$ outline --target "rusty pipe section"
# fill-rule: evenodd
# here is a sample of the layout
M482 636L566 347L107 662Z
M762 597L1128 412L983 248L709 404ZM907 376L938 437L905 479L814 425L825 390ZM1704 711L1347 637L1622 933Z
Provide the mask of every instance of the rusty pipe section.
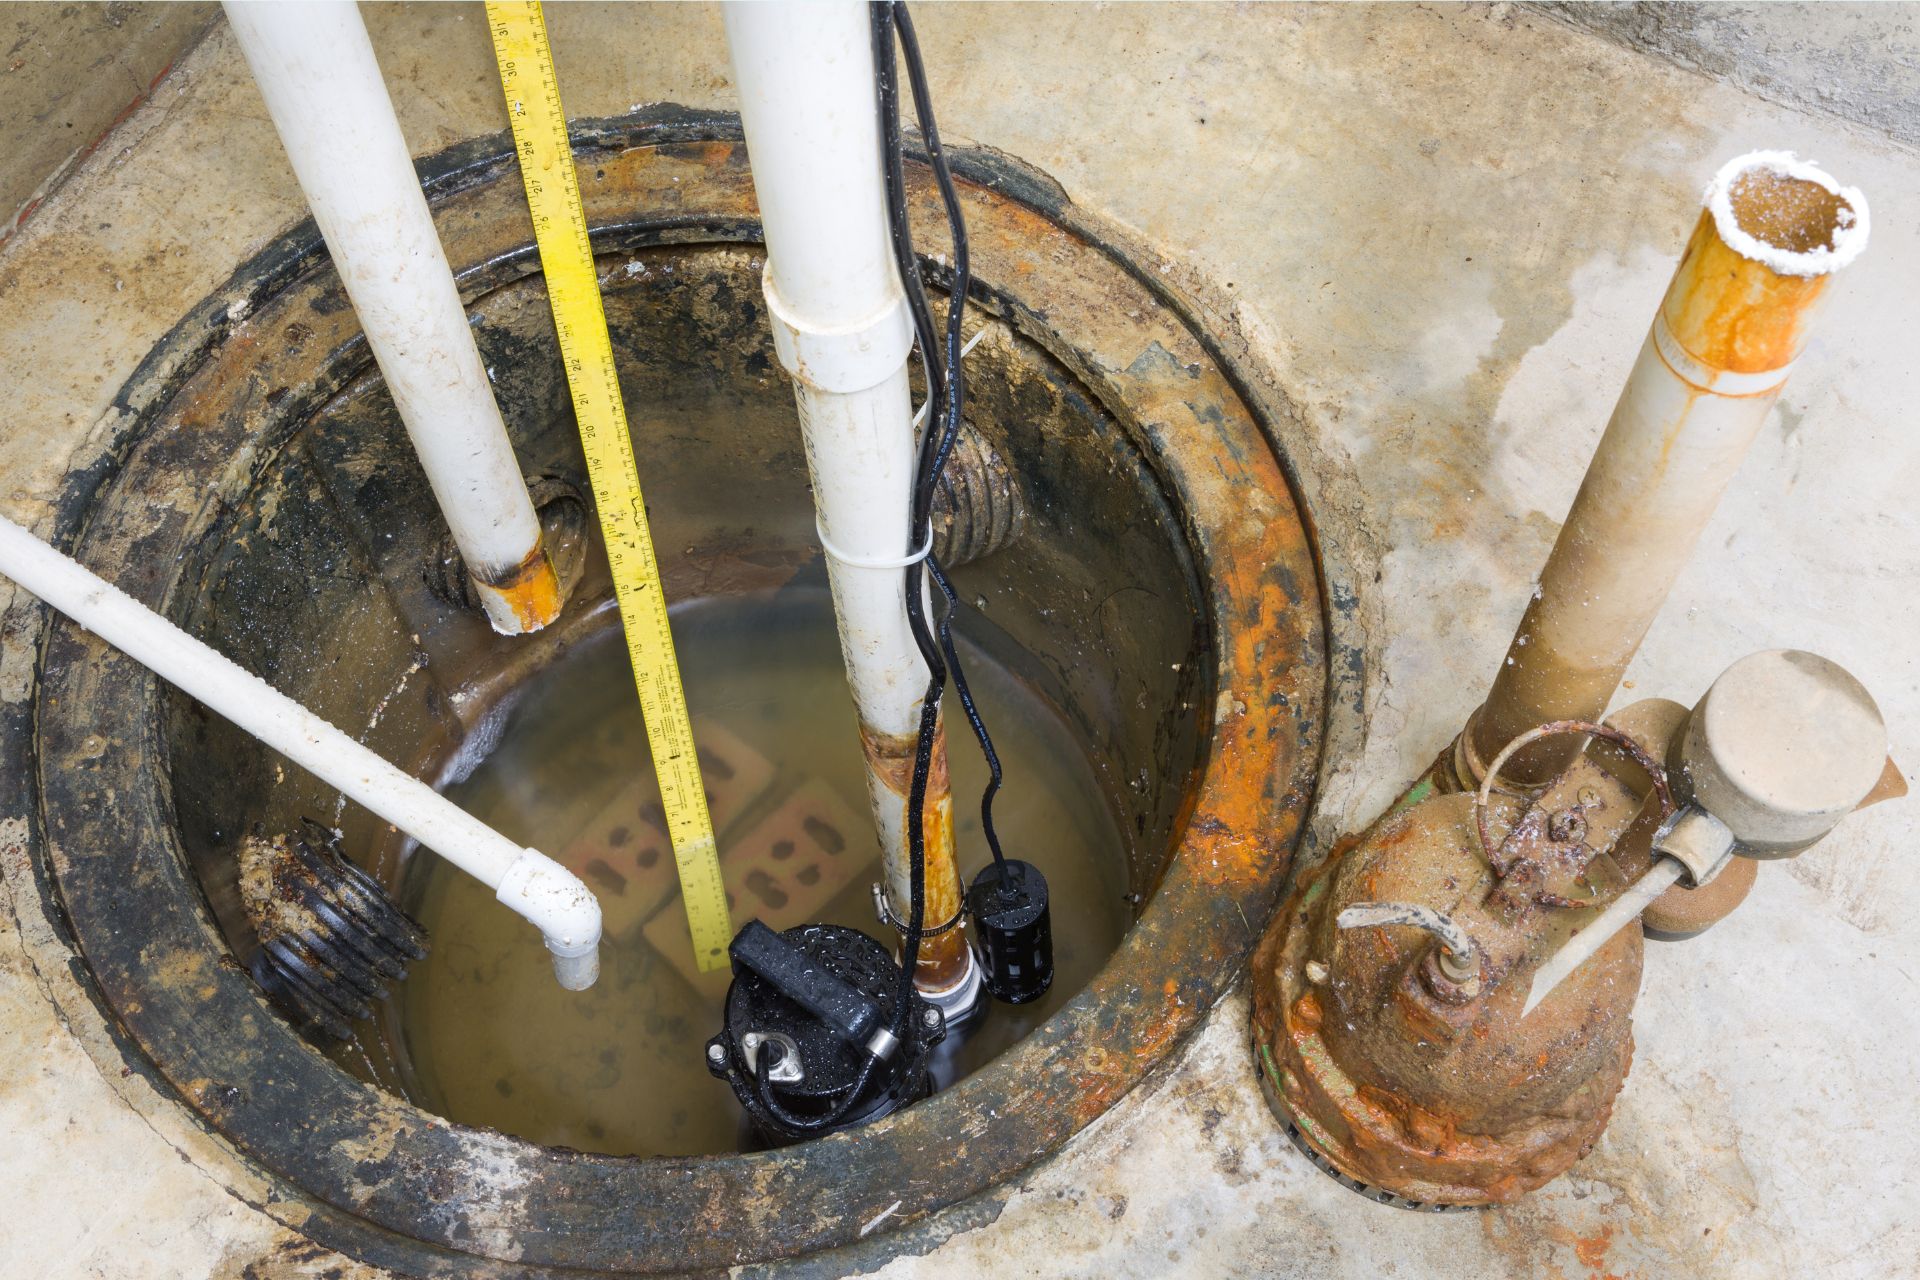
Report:
M907 366L913 343L911 320L890 247L881 165L880 127L872 98L874 66L866 5L840 0L828 5L734 3L724 13L744 132L768 253L763 288L778 357L793 383L846 670L858 717L892 916L905 921L909 910L908 796L928 671L908 625L903 568L930 544L931 531L909 529L916 449ZM935 930L957 917L960 899L943 734L938 735L924 804L925 924ZM949 1007L979 982L963 928L953 926L923 940L914 979L922 994Z
M925 928L934 930L960 919L963 898L953 847L952 805L943 722L935 740L922 812L926 860L923 889ZM906 816L918 734L878 734L862 725L861 739L868 770L869 791L885 849L906 848ZM925 995L965 995L969 1005L978 976L963 928L957 924L922 939L915 970L915 984ZM883 858L889 915L903 921L910 898L907 859L903 856Z
M1798 358L1833 276L1863 251L1870 231L1865 197L1787 152L1753 152L1725 164L1706 192L1706 204L1490 692L1455 743L1452 764L1459 786L1477 786L1486 760L1519 735L1547 721L1598 719ZM1506 775L1524 785L1539 785L1563 770L1580 748L1577 740L1543 739L1518 752Z

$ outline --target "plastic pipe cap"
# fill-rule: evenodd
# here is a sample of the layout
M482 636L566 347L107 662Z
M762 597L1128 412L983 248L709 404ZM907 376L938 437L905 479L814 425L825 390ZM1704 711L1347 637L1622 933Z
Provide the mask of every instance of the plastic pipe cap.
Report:
M1717 679L1690 719L1681 756L1693 800L1729 826L1742 852L1754 856L1790 856L1824 835L1871 793L1885 768L1888 748L1885 724L1873 699L1859 681L1834 662L1802 650L1768 650L1738 660Z

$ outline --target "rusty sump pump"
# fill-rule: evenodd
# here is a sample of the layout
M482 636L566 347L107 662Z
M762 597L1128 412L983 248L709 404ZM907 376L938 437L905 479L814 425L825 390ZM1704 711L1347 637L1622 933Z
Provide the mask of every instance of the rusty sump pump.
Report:
M1861 805L1905 791L1871 696L1839 666L1812 654L1774 649L1735 662L1694 708L1649 698L1599 720L1638 644L1805 343L1808 322L1832 275L1863 249L1869 228L1864 198L1789 155L1755 152L1723 167L1488 699L1427 775L1369 829L1304 873L1254 959L1254 1051L1266 1096L1302 1148L1325 1169L1375 1199L1408 1207L1466 1207L1510 1201L1564 1172L1600 1138L1630 1065L1643 936L1690 937L1725 916L1747 895L1760 859L1795 855Z

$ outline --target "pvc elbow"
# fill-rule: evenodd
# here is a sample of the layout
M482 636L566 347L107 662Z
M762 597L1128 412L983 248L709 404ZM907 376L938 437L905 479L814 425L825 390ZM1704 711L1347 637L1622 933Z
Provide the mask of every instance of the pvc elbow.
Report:
M599 976L598 948L602 931L602 912L596 897L578 877L544 854L529 847L509 866L496 889L496 899L539 928L552 956L556 978L565 990L583 990L592 986Z

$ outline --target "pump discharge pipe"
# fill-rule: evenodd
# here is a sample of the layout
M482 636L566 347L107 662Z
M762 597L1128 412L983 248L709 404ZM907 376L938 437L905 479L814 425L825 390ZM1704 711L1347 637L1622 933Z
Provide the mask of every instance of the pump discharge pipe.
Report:
M559 616L563 596L542 532L362 20L352 0L270 2L230 0L225 13L259 88L489 620L496 632L511 635L539 630Z
M1484 777L1484 763L1517 737L1547 722L1601 718L1627 666L1789 375L1833 276L1860 254L1870 235L1865 197L1788 153L1763 151L1740 156L1723 166L1708 189L1704 208L1493 686L1441 767L1442 780L1471 789ZM1582 744L1564 736L1537 741L1518 752L1503 776L1534 786L1559 774Z
M858 714L871 800L882 848L891 915L904 921L910 912L906 806L927 672L906 621L903 570L914 554L923 554L929 531L907 528L916 455L907 363L914 343L908 308L890 248L867 6L836 0L821 4L733 3L723 7L742 120L769 255L763 285L778 357L794 384L845 663ZM936 738L924 812L925 924L932 930L960 917L961 895L953 845L944 728ZM980 974L959 925L924 939L914 979L921 994L951 1012L972 1005Z
M542 852L520 847L237 664L136 601L4 516L0 516L0 572L220 715L496 891L498 900L541 930L561 986L574 991L592 986L599 974L600 905L581 880Z

